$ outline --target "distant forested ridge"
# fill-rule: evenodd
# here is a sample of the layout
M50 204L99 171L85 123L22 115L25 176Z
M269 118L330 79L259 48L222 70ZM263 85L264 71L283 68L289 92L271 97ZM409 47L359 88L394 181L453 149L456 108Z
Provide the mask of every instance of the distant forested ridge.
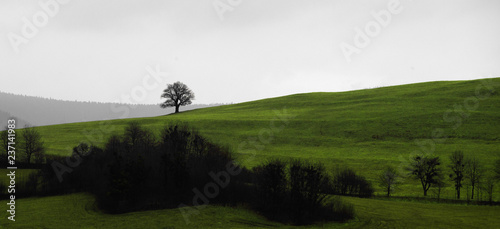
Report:
M113 103L69 101L30 96L19 95L8 93L0 92L0 129L3 129L3 123L7 123L7 120L11 117L15 117L18 123L17 127L23 127L27 124L35 126L52 125L57 124L79 122L103 120L126 118L149 117L158 116L173 113L175 108L162 109L159 105L153 104L147 104L137 105ZM211 104L209 105L190 105L183 108L183 111L213 106L222 105L220 104Z

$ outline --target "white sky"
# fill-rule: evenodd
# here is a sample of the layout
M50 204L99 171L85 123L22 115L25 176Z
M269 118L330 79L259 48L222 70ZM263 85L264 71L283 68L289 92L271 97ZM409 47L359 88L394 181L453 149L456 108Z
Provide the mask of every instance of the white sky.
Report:
M389 0L342 1L300 0L240 0L217 0L224 4L236 3L232 11L224 12L222 21L214 7L214 0L141 1L137 0L73 0L60 7L53 17L49 16L46 25L38 27L38 32L25 43L19 44L17 53L9 38L13 33L21 37L25 17L30 21L44 10L39 4L56 0L0 0L0 91L70 100L115 102L142 89L147 66L158 66L162 72L168 72L159 86L144 89L146 98L132 97L132 103L161 103L160 95L166 84L181 80L197 94L194 103L223 103L248 101L297 93L323 91L341 91L427 81L472 79L500 76L500 1L472 0L468 1L400 0L402 12L392 15L390 23L381 29L379 34L370 38L370 43L347 61L340 47L343 42L354 46L355 28L363 30L367 24L377 22L370 13L388 9ZM149 78L148 86L156 82Z

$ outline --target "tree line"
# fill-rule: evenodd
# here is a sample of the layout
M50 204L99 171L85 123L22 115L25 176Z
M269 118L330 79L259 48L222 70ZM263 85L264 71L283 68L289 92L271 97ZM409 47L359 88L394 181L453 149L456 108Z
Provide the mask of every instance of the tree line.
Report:
M455 199L461 199L461 191L465 183L468 192L470 187L471 193L466 197L472 199L477 198L478 188L485 191L488 195L488 199L491 204L493 197L493 189L496 182L500 181L500 159L495 161L493 165L493 171L489 173L485 170L485 166L475 157L466 157L463 151L454 151L449 157L450 163L448 166L449 170L443 170L441 159L437 156L425 156L419 155L412 158L410 165L406 168L410 176L420 182L423 192L425 197L432 186L436 189L437 198L440 199L442 189L448 185L447 181L451 181L455 189ZM403 174L399 174L394 167L388 167L378 176L378 182L381 187L385 189L388 197L393 193L396 187L402 183Z
M15 147L16 155L16 163L26 164L28 165L32 163L35 164L43 164L46 159L46 148L42 136L36 128L31 126L26 125L24 129L15 129L16 133L14 139L13 139L16 144L11 146ZM3 130L0 134L0 156L0 163L7 166L7 150L9 139L8 132ZM7 127L4 128L7 130Z
M412 158L410 165L406 168L410 177L419 181L422 187L423 195L426 196L431 187L436 189L436 194L439 200L442 189L448 186L448 180L454 185L456 199L461 199L461 192L465 185L467 185L467 190L472 192L466 197L472 199L477 198L478 188L486 192L488 196L488 200L491 202L493 198L493 189L495 185L500 179L500 160L496 160L493 165L493 171L489 173L485 170L484 166L476 157L466 157L463 151L455 151L449 156L450 164L447 166L450 170L444 171L440 158L436 156L416 156ZM46 151L44 142L42 136L35 127L27 126L23 129L17 129L16 149L17 162L27 165L32 164L42 165L46 160ZM373 191L370 183L363 178L358 177L352 169L336 170L335 179L343 181L337 183L335 188L336 194L347 195L370 196ZM403 183L403 178L405 174L399 174L395 168L389 166L380 173L376 181L389 198L393 194L398 186ZM141 139L146 138L152 140L152 133L141 129L140 125L133 123L128 128L126 133L134 145ZM8 143L8 134L6 130L0 133L0 154L1 152L0 162L5 165L7 164L6 150ZM356 189L348 184L354 184L358 185ZM274 161L272 165L280 167Z
M123 134L110 136L103 148L82 143L74 147L70 159L60 156L47 157L43 167L29 176L18 196L38 196L66 194L76 192L88 192L94 195L99 209L108 213L116 213L167 208L200 209L207 204L234 205L243 204L261 213L268 218L298 225L311 223L320 220L347 220L354 217L354 211L351 205L343 203L338 199L327 198L327 194L339 194L365 196L371 196L373 189L367 180L353 172L339 173L331 179L321 164L314 164L297 160L289 163L281 162L269 162L250 170L240 166L235 162L230 149L212 143L184 124L170 124L162 128L159 135L135 122L131 122L125 129ZM57 176L58 171L54 171L54 162L64 163L64 161L82 161L79 165L65 172L61 181ZM275 200L281 200L280 204L274 205L273 211L269 210L265 196L270 196ZM26 133L37 133L38 138L27 138L44 143L35 128L27 128ZM280 171L272 170L276 163L281 164ZM26 162L43 163L37 160L26 160ZM278 218L274 214L278 210L282 210ZM274 190L275 185L284 189Z

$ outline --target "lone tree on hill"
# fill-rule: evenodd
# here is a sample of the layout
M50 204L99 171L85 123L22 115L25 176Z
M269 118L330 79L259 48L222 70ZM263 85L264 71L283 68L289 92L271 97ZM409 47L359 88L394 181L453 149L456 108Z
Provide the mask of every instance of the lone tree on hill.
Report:
M195 97L194 93L184 84L178 81L173 84L169 84L167 85L167 89L165 89L163 95L162 93L161 98L166 98L167 100L160 105L163 108L171 107L175 107L175 113L179 113L179 107L191 104Z

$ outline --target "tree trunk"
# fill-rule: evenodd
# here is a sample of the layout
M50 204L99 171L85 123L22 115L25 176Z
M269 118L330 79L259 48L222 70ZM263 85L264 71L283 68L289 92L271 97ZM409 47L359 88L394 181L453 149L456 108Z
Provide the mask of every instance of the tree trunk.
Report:
M457 199L460 199L460 188L458 188L457 191Z
M390 186L388 186L387 191L387 197L390 197Z
M29 164L30 164L31 154L32 153L27 153L26 163L27 162Z
M426 185L422 179L420 179L422 187L424 192L424 196L428 195L427 194Z
M175 108L175 113L179 113L179 105L176 105Z
M470 198L469 190L469 186L467 184L466 191L466 196L467 204L469 204Z
M493 189L493 185L492 185L488 187L489 191L488 189L489 200L489 204L492 205Z
M474 186L476 185L472 184L472 188L471 199L474 199Z

